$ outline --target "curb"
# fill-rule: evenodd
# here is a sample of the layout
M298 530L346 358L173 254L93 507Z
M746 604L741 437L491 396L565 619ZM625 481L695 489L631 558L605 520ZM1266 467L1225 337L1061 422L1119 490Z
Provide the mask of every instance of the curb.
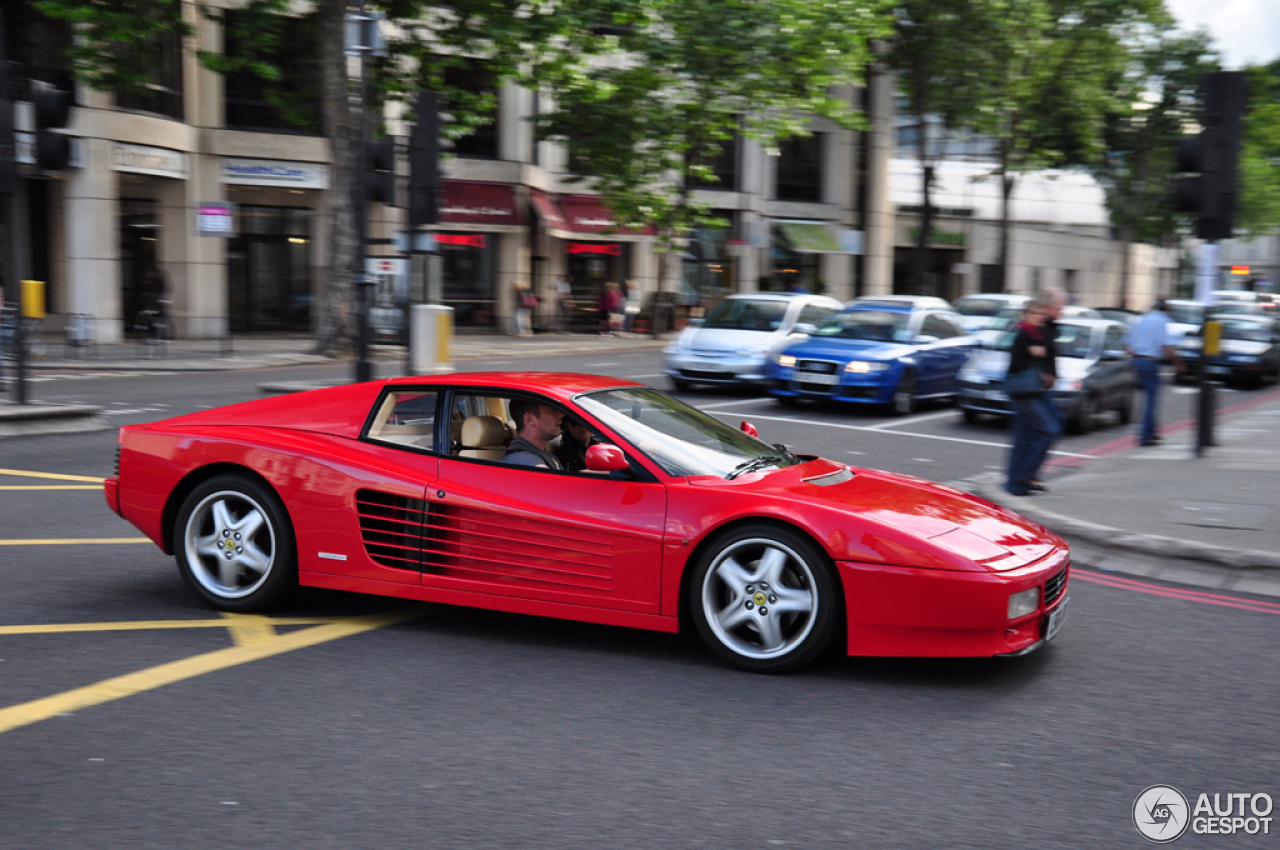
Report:
M0 437L55 433L67 433L102 430L110 427L102 413L103 408L92 405L17 404L0 403Z
M1190 560L1238 570L1280 569L1280 554L1256 550L1232 549L1176 538L1151 534L1139 534L1058 514L1031 504L1032 498L1013 496L1002 491L996 493L990 482L970 480L960 483L960 488L1006 507L1064 537L1073 538L1111 550L1123 550L1141 555Z

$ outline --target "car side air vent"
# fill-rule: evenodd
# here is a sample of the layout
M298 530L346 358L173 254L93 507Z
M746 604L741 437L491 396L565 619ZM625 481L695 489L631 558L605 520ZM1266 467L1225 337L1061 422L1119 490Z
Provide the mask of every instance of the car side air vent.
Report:
M362 540L371 559L381 565L400 569L417 570L421 568L422 541L425 513L428 506L424 500L369 490L359 490L356 499Z
M831 486L847 482L855 477L853 472L847 468L835 472L809 479L805 479L805 483L821 486Z

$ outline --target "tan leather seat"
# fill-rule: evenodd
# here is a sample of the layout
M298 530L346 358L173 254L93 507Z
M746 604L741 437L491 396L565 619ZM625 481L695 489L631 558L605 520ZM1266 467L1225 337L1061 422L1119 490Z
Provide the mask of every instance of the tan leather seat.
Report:
M462 457L496 460L500 460L505 450L506 426L496 417L491 415L471 416L463 422L460 437L462 447L458 454Z

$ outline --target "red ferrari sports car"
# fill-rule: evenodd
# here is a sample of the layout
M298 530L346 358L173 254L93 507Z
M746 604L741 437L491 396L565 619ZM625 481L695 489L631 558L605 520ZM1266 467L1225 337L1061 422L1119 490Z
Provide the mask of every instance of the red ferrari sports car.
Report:
M1053 533L989 501L929 481L837 463L762 442L746 422L740 431L649 386L603 376L506 372L391 379L255 401L120 429L117 473L104 484L107 504L175 558L186 584L209 606L233 612L268 607L296 584L673 632L690 624L715 654L740 668L767 673L794 669L815 658L839 631L849 654L877 656L984 656L1024 654L1041 646L1060 629L1067 602L1069 547ZM560 419L591 436L582 464L518 466L503 454L517 433L512 404L550 452L566 437L548 437Z

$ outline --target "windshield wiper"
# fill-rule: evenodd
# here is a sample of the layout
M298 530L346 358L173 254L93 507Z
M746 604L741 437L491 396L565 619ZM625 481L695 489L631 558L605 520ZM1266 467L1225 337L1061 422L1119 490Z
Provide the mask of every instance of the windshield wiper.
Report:
M786 444L776 443L771 445L783 454L784 458L787 462L792 464L799 463L799 458Z
M732 480L740 475L772 465L774 466L778 465L780 459L773 456L762 455L743 462L736 467L726 476L726 480Z

